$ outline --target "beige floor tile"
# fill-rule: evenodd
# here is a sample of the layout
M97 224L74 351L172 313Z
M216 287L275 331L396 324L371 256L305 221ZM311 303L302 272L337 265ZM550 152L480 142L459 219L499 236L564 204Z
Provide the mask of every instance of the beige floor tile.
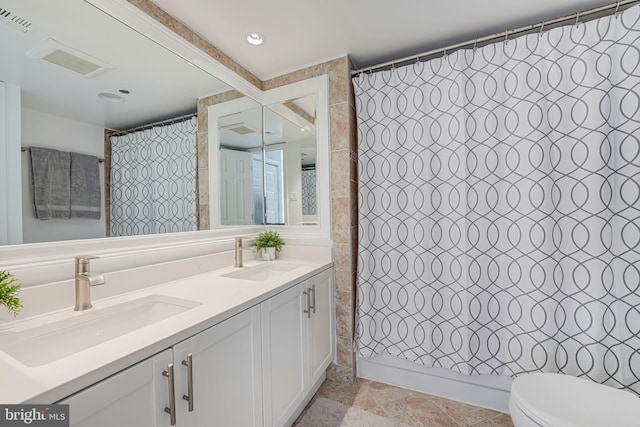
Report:
M332 400L320 397L315 401L314 405L299 418L294 425L294 427L410 427L398 421L375 415L364 410L347 406Z
M471 405L459 402L436 396L430 396L431 400L451 418L461 427L467 427L472 426L484 421L497 417L501 413L491 410Z
M412 390L402 388L382 383L366 380L361 380L363 388L367 389L370 394L378 404L382 404L406 398L407 397L418 393Z
M354 427L375 426L450 427L513 427L510 416L486 409L373 381L358 379L353 383L331 380L326 380L296 422L296 426ZM319 399L333 401L336 414L330 415L331 402L325 402L321 405L314 406ZM314 417L308 415L310 411L314 412Z
M352 384L333 380L326 380L320 388L317 394L319 396L334 400L344 405L350 406L363 409L368 409L376 407L377 403L360 381L357 381Z
M501 414L496 417L486 421L480 423L473 426L474 427L514 427L511 418L508 414Z
M458 427L454 421L449 417L439 408L425 395L415 393L404 398L386 403L381 406L383 411L389 417L413 426L438 427Z

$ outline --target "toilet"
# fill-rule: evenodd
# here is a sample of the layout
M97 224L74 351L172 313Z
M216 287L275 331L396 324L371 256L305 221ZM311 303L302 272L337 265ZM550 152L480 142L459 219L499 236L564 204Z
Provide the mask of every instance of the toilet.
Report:
M640 399L632 393L568 375L548 373L534 373L518 377L512 382L509 404L510 414L515 427L640 427Z

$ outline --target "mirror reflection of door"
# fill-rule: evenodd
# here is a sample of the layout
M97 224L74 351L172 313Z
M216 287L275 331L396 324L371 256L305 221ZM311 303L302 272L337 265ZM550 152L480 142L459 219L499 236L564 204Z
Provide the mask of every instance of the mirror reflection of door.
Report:
M316 156L316 137L315 126L316 104L315 95L286 101L266 107L264 111L265 173L266 224L317 225L317 178L315 174Z
M220 225L246 225L263 224L263 178L262 155L262 107L255 107L232 113L218 118L219 130L219 179L220 201Z
M253 186L254 185L253 172L254 155L248 152L225 149L220 149L221 199L221 220L224 224L231 225L241 225L254 222Z
M254 219L254 224L261 225L265 223L263 205L264 207L263 186L263 173L262 158L258 155L253 155L253 197Z
M266 209L265 214L266 220L266 224L271 225L285 225L284 210L284 193L284 149L271 149L265 151L265 205Z

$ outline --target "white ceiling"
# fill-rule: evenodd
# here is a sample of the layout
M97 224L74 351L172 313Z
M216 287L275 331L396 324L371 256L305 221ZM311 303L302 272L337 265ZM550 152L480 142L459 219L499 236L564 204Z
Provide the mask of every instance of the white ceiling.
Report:
M245 0L241 1L205 0L152 0L157 4L207 39L250 71L263 80L349 54L356 67L363 67L488 35L595 7L614 0L364 0ZM248 32L259 32L266 36L266 42L260 47L249 46L244 37Z

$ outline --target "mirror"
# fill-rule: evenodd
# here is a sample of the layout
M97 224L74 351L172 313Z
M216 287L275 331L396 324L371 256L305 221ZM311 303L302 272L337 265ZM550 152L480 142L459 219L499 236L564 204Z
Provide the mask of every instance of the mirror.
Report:
M9 123L21 131L21 146L51 147L60 150L94 155L102 159L107 155L107 163L99 164L100 184L102 189L101 220L83 218L42 220L35 219L31 177L31 161L28 151L21 154L21 177L15 177L14 186L21 178L23 213L23 243L102 237L111 235L105 219L110 213L110 199L104 190L106 182L110 180L109 153L105 153L105 129L125 130L195 113L199 101L231 93L238 99L244 96L226 84L82 0L29 0L0 0L0 82L19 91L19 101L10 105L20 118L20 124ZM199 194L196 200L201 218L198 229L208 229L208 211L207 176L199 176ZM206 165L197 160L198 173L209 174ZM89 67L79 72L70 70L78 65ZM97 96L106 92L107 102ZM128 209L143 209L145 206L132 206ZM200 156L207 156L200 146ZM178 230L166 229L159 231L169 232ZM7 205L13 201L3 200Z
M317 149L316 126L316 95L308 95L273 104L263 109L253 101L245 97L213 105L208 108L210 164L217 166L217 172L212 174L210 184L210 197L219 200L218 210L211 211L210 220L213 228L241 225L318 225L318 206L316 165Z
M329 218L328 112L326 75L264 92L259 91L218 64L207 62L206 55L195 56L205 69L223 76L270 106L257 118L262 104L247 96L83 0L33 1L0 0L0 102L4 102L6 109L0 111L0 121L7 124L7 135L16 137L3 140L0 135L0 147L7 147L12 162L6 177L14 185L21 181L21 205L16 194L1 201L5 205L0 222L22 225L8 239L0 235L0 244L47 242L114 236L105 218L111 215L111 191L104 191L113 173L110 169L115 154L105 150L105 134L110 130L121 131L157 123L181 122L190 119L182 117L197 112L197 158L188 160L197 167L194 189L199 230L262 224L265 218L269 224L303 225L323 223L317 230L328 235L330 223L318 217ZM106 160L98 166L102 191L100 221L83 218L35 220L30 153L18 153L22 147L46 147L92 155ZM254 143L241 149L252 155L251 209L252 215L241 221L220 220L221 194L219 166L218 123L221 119L225 133L236 123L253 122L254 136L262 135L264 146ZM83 76L54 62L64 62L65 52L97 65ZM170 36L143 23L141 30L188 57L193 56L183 43L176 45ZM316 138L326 150L316 151L307 135L290 135L289 127L305 128L310 135L317 131ZM135 11L123 13L119 8L115 14L125 22L139 24ZM125 217L134 217L133 212L148 209L143 201L123 209ZM124 102L111 103L97 97L101 92L121 97ZM301 144L299 157L277 147L293 147L294 140ZM52 46L63 52L62 58L44 60ZM314 151L322 177L314 181L311 173L314 163ZM304 112L303 94L313 93ZM226 147L240 152L234 140L229 140ZM315 124L312 109L322 105ZM176 232L170 226L149 232ZM251 116L237 121L235 114L245 112ZM163 177L169 176L175 165L169 164ZM264 184L265 173L270 172L270 184ZM316 200L317 216L313 212L312 200ZM223 108L213 115L209 109ZM0 162L6 168L7 158ZM269 161L268 171L262 166ZM268 122L273 131L263 125ZM265 200L265 190L271 197ZM281 172L271 174L274 168Z
M238 106L243 105L237 112L223 115L218 120L219 150L219 166L218 170L220 198L220 225L263 225L263 155L262 106L253 106L251 100L241 101Z
M267 106L264 110L264 165L265 225L318 225L318 211L316 162L317 152L316 123L316 99L314 95L306 96Z

